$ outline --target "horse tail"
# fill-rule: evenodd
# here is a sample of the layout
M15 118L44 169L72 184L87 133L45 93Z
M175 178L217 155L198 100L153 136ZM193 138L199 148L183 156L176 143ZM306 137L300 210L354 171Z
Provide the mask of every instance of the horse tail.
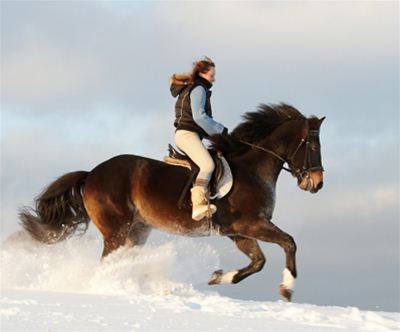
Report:
M79 229L82 235L86 232L90 220L83 203L83 189L85 180L90 172L78 171L65 174L49 185L35 200L35 209L25 207L20 210L19 217L24 228L35 240L49 244L57 243L68 238L72 235Z

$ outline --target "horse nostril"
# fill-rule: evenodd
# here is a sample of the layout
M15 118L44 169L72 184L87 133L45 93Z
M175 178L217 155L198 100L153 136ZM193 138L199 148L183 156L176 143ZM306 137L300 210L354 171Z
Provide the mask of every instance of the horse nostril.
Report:
M319 190L323 187L323 181L319 182L316 189Z

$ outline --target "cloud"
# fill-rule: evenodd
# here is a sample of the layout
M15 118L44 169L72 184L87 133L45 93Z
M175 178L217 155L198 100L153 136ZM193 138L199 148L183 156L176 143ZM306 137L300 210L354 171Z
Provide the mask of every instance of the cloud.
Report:
M149 65L145 63L147 51L147 32L153 29L138 12L132 14L128 21L120 19L119 15L111 15L98 4L86 2L73 5L66 3L38 3L28 4L30 10L21 11L18 4L7 4L13 9L6 19L6 29L9 33L4 35L2 61L5 103L10 107L17 108L21 105L38 113L49 112L56 107L61 111L67 112L81 110L90 106L105 103L113 104L118 106L144 104L141 100L149 96L146 89L140 88L148 79ZM168 77L162 80L166 86Z
M71 104L78 96L78 101L82 101L82 97L84 96L94 99L94 94L87 90L89 86L92 90L98 83L101 75L101 60L97 58L95 54L85 54L84 50L71 55L67 48L60 47L56 48L49 43L36 41L38 40L33 41L28 37L19 51L11 57L4 59L4 91L7 105L30 104L37 104L41 105L48 104L54 105ZM101 90L100 85L96 88Z
M332 2L326 3L285 3L237 2L229 4L229 16L226 3L211 3L203 4L193 10L192 4L180 4L174 7L169 4L164 4L158 9L170 30L176 31L181 30L178 36L182 38L183 42L191 37L202 42L209 41L210 48L229 47L230 54L235 54L232 60L240 65L259 65L266 61L286 61L290 59L290 63L303 63L308 58L305 64L313 65L317 62L321 61L325 63L328 59L332 64L345 59L351 63L364 54L368 55L366 60L384 56L394 57L395 49L393 43L394 38L397 32L396 23L395 4L391 3L381 4L370 2L358 3L354 2L345 4ZM192 29L181 29L189 25ZM253 58L260 61L247 61ZM384 19L386 24L381 24Z
M297 4L251 3L230 3L228 16L226 3L159 3L151 5L106 5L101 2L57 3L22 3L29 7L22 11L21 3L3 3L6 13L4 23L2 62L4 87L3 92L5 103L12 108L34 109L35 113L48 112L57 107L59 111L76 112L104 102L123 108L137 109L161 107L169 103L167 80L172 71L189 70L192 60L204 53L215 56L221 81L226 90L219 92L226 104L224 116L235 106L228 101L232 98L230 91L246 91L247 103L234 99L241 113L268 98L285 98L295 100L305 93L304 88L321 89L321 85L331 89L339 84L346 88L349 71L359 76L369 66L390 66L391 74L396 55L396 27L393 4L361 3L301 3ZM249 76L252 88L248 87Z

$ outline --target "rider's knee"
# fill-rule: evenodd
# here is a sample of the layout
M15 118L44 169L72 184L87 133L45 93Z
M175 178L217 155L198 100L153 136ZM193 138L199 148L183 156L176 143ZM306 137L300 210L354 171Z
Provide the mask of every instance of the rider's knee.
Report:
M206 172L210 174L214 171L215 167L214 160L213 162L212 158L211 158L204 162L204 164L202 166L204 172Z

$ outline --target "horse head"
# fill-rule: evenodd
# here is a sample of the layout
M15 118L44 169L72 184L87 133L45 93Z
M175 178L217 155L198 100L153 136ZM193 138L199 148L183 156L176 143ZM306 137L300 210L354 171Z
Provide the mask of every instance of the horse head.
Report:
M287 104L271 105L261 104L256 112L252 112L246 113L244 117L245 121L237 126L233 131L229 138L222 138L220 134L212 138L214 148L219 151L225 154L231 154L244 155L249 151L260 150L280 161L280 167L290 172L297 178L299 187L304 190L313 193L319 192L323 185L323 168L321 160L321 155L319 135L320 126L325 118L320 118L314 117L307 118L295 108ZM286 162L289 166L289 169L283 166Z
M297 178L299 188L312 193L318 192L323 187L323 168L321 158L321 152L319 134L320 127L325 117L319 119L315 117L310 117L312 118L305 119L297 136L297 140L293 141L289 148L290 152L288 153L287 162L290 168L291 174Z

